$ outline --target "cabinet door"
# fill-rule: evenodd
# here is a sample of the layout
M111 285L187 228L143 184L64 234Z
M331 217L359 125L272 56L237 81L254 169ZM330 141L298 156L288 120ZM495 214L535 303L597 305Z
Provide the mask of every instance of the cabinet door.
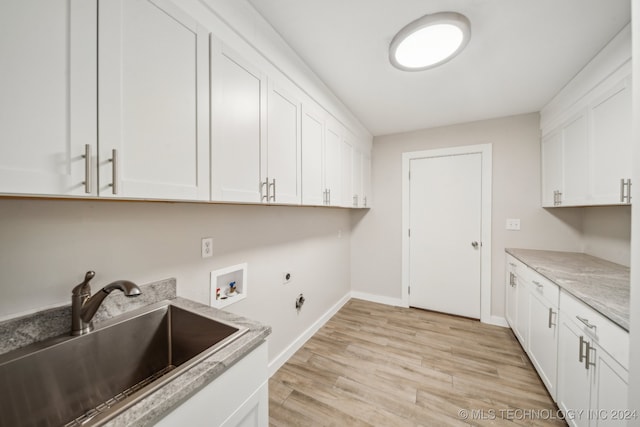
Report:
M262 178L270 180L270 202L293 204L301 204L301 138L300 124L301 118L301 104L291 94L272 82L269 89L268 102L269 107L268 114L267 169L266 175Z
M563 186L562 180L563 178L563 157L562 134L559 130L544 137L541 142L542 184L542 203L543 207L552 207L557 205L556 192L562 192Z
M593 201L597 204L622 204L620 180L630 178L631 170L631 110L631 88L630 79L627 78L613 87L594 103L590 107L591 130L592 136L592 169L591 176Z
M197 22L168 0L103 0L99 4L99 142L100 196L167 199L209 200L208 89L208 34Z
M301 139L302 161L302 203L306 205L323 205L325 201L324 170L324 118L319 109L304 103L302 109Z
M530 311L529 305L530 303L530 293L525 282L519 276L516 282L517 292L517 308L516 327L514 331L523 348L527 351L529 347L528 342L529 317Z
M266 188L263 184L262 175L266 175L266 153L260 153L266 140L264 123L266 118L266 79L262 73L237 53L216 39L212 37L211 70L212 98L212 111L211 116L212 128L211 159L212 199L216 201L259 202L266 196Z
M560 317L558 354L557 403L560 409L566 414L582 410L587 414L590 406L592 376L591 371L586 369L584 361L579 357L584 356L584 345L581 346L581 332L572 322L569 318L561 313ZM572 420L567 417L567 422L573 426L585 427L589 425L589 417L583 415Z
M589 167L587 127L587 115L585 109L566 123L562 128L562 143L563 153L562 157L563 181L561 201L563 206L582 205L588 204L589 200Z
M363 153L359 149L353 148L352 155L352 170L351 168L352 180L353 207L359 207L363 206L363 181L362 177L363 169Z
M229 427L234 426L247 427L264 426L268 425L268 385L267 362L267 344L264 343L239 360L211 382L195 393L188 397L185 401L168 413L154 425L158 427L173 427L177 426L200 427L222 426Z
M0 67L0 193L83 196L96 194L94 159L84 162L85 145L89 144L92 156L97 155L96 100L96 44L97 28L95 19L97 4L96 0L2 0L0 4L0 56L2 63ZM90 172L90 185L84 185L87 164Z
M557 307L553 307L545 301L531 293L530 300L529 354L530 358L547 389L554 400L556 399L557 391L556 383L558 338L557 330L558 312Z
M613 358L608 354L599 346L595 346L590 352L589 357L594 361L594 365L589 368L594 370L595 379L592 393L591 394L591 406L592 412L597 411L597 413L605 416L594 417L591 425L600 427L605 426L622 426L626 425L625 421L624 411L628 406L628 372Z
M372 187L371 164L371 156L369 152L363 154L362 163L362 178L363 198L361 206L366 207L371 207L373 202Z
M269 404L268 393L268 382L265 382L256 392L243 403L241 407L236 410L231 416L220 425L220 427L263 427L269 425L268 404Z
M325 186L328 193L328 205L335 206L340 206L342 199L342 169L341 160L342 132L339 128L330 122L327 122L325 138Z
M340 205L344 207L354 207L354 192L352 180L352 166L353 146L350 140L343 136L340 147L341 169L340 175L341 177L341 201Z

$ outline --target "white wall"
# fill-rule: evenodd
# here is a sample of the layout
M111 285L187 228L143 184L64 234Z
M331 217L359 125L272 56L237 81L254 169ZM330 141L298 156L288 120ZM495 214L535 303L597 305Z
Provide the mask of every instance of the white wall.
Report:
M272 326L273 332L269 340L270 361L286 348L350 290L350 221L349 212L344 209L133 202L97 201L0 199L0 319L50 306L69 304L71 288L82 280L85 271L93 269L97 274L93 282L93 291L115 279L129 279L142 284L170 277L177 277L178 295L204 303L209 301L209 271L248 261L249 295L246 299L228 307L229 311L244 315ZM202 259L200 253L200 239L206 236L214 237L214 258ZM295 298L302 291L307 300L299 315L295 308ZM294 280L288 285L282 285L282 271L292 271Z
M613 207L592 207L584 208L583 217L583 238L584 252L622 265L629 266L630 262L631 211L631 207L627 206L617 206Z
M403 152L415 151L446 147L489 143L493 144L492 259L492 315L502 317L504 313L504 247L518 247L538 249L581 251L582 210L569 208L544 210L540 206L540 172L539 115L535 113L378 137L374 138L373 153L373 190L376 205L369 213L353 212L352 249L352 287L354 291L383 296L393 300L401 299L401 233L402 211L401 178L401 157ZM521 231L505 231L506 218L521 218Z

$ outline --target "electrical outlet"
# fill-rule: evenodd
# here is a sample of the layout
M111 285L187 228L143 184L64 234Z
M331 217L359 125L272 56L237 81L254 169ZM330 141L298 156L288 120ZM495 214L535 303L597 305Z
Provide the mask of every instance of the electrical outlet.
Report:
M214 256L213 255L213 249L212 251L213 240L210 236L206 238L202 238L201 241L201 254L202 258L206 258Z
M283 284L287 284L291 282L292 278L292 274L289 272L283 272L282 275L282 282Z
M506 222L506 230L510 230L515 231L520 230L520 219L507 219Z

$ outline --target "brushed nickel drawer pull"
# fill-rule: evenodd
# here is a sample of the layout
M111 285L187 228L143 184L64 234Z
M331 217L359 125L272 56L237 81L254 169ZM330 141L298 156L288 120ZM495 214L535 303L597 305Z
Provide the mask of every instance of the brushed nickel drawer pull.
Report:
M580 317L581 316L576 316L577 319L590 329L595 329L596 327L596 325L592 324L588 321L588 319Z

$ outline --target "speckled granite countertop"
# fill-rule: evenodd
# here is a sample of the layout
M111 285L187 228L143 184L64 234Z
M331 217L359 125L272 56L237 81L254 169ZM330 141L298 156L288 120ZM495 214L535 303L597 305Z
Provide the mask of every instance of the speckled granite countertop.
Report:
M555 283L562 289L585 303L627 331L629 331L630 268L582 253L507 248L506 252L513 256L543 276Z
M142 295L132 300L116 293L106 299L94 318L96 324L132 310L161 301L169 299L173 305L184 308L210 318L228 322L248 328L248 332L217 352L197 363L154 392L102 425L112 427L146 426L153 425L172 410L223 373L231 366L263 342L271 332L271 328L251 320L189 300L177 297L175 278L141 286ZM35 314L0 322L0 354L5 353L48 338L68 333L70 329L70 307L61 307L40 312Z

